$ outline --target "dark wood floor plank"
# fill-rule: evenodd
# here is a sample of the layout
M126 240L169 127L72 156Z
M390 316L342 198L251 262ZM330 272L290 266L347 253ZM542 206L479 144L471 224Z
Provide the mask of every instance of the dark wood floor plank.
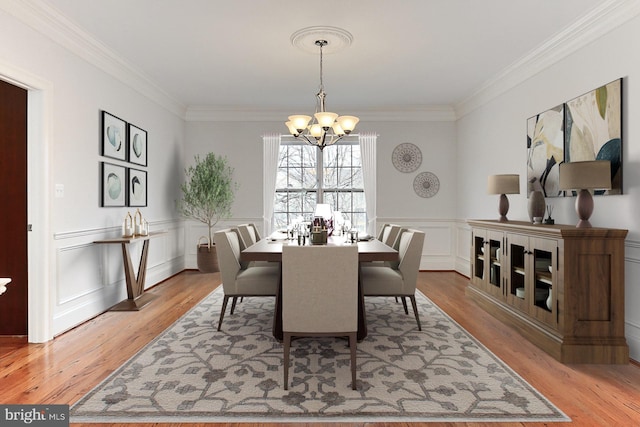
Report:
M218 286L220 282L219 274L203 274L192 271L186 271L151 289L159 298L139 312L107 312L43 344L27 344L23 338L0 338L0 403L28 403L32 404L61 403L73 404ZM522 426L640 426L640 367L633 365L562 365L524 339L515 331L486 313L465 296L466 278L454 272L422 272L419 276L418 288L456 321L573 419L573 423L451 423L437 424L444 426L493 426L499 427ZM304 425L340 427L373 426L416 427L418 423L319 423ZM204 423L166 424L149 423L144 425L168 427L204 427ZM132 424L115 423L111 424L73 424L88 427L131 427ZM275 423L268 425L290 427L290 423ZM267 424L248 423L242 427L261 426Z

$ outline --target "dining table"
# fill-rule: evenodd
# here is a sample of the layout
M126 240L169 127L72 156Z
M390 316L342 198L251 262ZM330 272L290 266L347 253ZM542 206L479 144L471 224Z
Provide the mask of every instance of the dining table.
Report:
M357 245L358 253L359 267L366 262L398 261L399 257L398 251L377 239L363 240L352 243L346 240L344 236L329 236L325 245L329 246L352 245ZM254 244L241 251L240 260L244 262L263 261L282 263L282 248L286 245L298 246L298 240L267 237L258 241ZM357 338L359 342L365 339L367 335L366 315L360 270L359 268L358 283L358 325ZM280 277L273 321L273 336L279 341L283 341L282 312L281 296L282 288L282 268L280 268ZM308 241L304 244L309 245Z

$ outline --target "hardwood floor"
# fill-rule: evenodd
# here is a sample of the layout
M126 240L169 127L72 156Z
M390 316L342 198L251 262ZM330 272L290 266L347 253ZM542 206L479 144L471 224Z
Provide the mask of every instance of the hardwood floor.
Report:
M0 404L72 404L91 389L214 289L220 282L218 274L202 274L191 271L186 271L149 290L161 297L139 312L107 312L44 344L27 344L24 338L0 338ZM567 426L640 426L640 367L634 364L624 365L562 365L518 335L515 331L493 318L464 296L467 278L452 272L422 272L419 276L419 289L533 386L548 398L572 419L572 423L441 423L446 426L539 426L544 425ZM150 426L198 427L206 424L146 424ZM133 424L72 424L78 426L96 426L131 427ZM361 426L363 423L345 424L330 423L326 426ZM393 426L418 426L410 423L394 423ZM384 426L384 423L368 423L367 426ZM255 426L259 424L242 424L246 426Z

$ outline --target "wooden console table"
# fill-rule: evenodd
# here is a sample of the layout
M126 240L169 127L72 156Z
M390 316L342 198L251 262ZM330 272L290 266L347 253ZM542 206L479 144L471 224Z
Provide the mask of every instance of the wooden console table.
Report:
M115 311L138 311L154 299L157 296L149 293L144 293L149 245L149 239L167 233L163 231L148 233L150 234L146 236L125 237L93 241L96 244L121 244L127 292L127 299L113 306L110 310ZM143 245L137 277L134 270L129 249L129 243L143 240Z

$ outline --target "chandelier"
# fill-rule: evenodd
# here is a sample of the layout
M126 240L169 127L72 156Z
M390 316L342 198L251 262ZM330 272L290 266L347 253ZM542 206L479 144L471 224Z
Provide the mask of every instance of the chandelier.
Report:
M345 136L350 134L354 129L360 118L353 116L339 116L335 113L325 111L325 100L326 96L323 85L323 47L329 43L323 39L315 41L315 45L319 46L320 52L320 84L319 91L316 95L317 99L316 107L316 111L313 118L307 115L293 115L288 117L286 124L291 135L323 150L326 146L333 145Z

